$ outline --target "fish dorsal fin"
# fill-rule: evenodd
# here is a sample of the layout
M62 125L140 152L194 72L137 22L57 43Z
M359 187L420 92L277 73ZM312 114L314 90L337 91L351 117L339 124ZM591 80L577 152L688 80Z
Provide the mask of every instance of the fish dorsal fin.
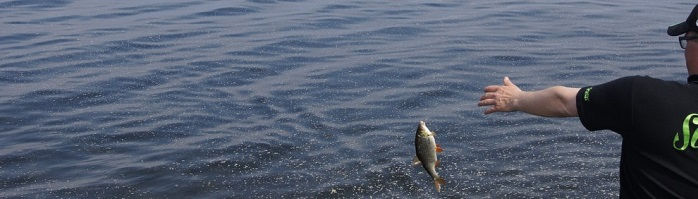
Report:
M412 165L415 166L417 166L421 164L421 163L417 156L415 156L412 161Z
M443 150L439 144L436 144L436 150L435 148L436 152L440 152L439 153L443 151Z

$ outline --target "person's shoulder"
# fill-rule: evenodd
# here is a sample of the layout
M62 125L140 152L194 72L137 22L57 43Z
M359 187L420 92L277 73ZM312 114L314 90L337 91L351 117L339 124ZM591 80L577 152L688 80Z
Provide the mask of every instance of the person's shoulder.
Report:
M669 92L673 92L678 90L676 89L685 89L686 85L676 81L672 81L655 78L648 76L630 76L617 79L626 83L624 84L628 86L635 91L639 91L643 93L651 93L662 92L662 93Z
M643 76L638 75L634 76L628 76L619 78L618 80L629 81L664 81L664 80L659 79L648 76Z
M672 87L680 87L683 85L674 81L669 81L655 78L648 76L641 76L627 76L615 79L605 83L598 85L599 86L604 85L604 87L618 89L625 89L632 90L653 88L656 89Z
M667 88L680 87L680 83L679 85L678 82L668 81L647 76L641 76L627 76L616 79L603 84L601 84L608 88L612 88L617 91L622 90L633 91L643 90L641 91L650 90L664 90Z
M654 81L654 79L648 76L626 76L624 77L618 78L605 83L602 85L608 85L614 87L632 87L635 83L636 82L641 81L645 82L646 81Z
M668 83L673 84L678 82L664 80L647 76L642 76L638 75L636 76L628 76L624 77L614 80L615 81L620 81L627 82L633 84L664 84Z

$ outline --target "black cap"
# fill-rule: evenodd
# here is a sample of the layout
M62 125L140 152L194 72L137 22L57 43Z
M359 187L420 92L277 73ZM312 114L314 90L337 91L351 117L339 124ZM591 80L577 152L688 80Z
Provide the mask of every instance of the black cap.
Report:
M686 21L680 23L672 26L668 27L667 31L668 35L673 36L677 36L685 33L689 31L698 31L698 27L697 26L696 21L698 18L698 5L696 5L686 20Z

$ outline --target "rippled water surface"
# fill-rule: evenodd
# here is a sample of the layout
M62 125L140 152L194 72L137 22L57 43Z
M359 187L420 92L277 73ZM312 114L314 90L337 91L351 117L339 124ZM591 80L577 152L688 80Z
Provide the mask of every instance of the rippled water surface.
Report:
M482 114L484 109L476 106L484 86L500 83L503 76L510 76L524 91L558 85L582 87L629 75L646 75L669 80L686 81L683 53L674 38L666 35L666 27L685 19L695 1L550 1L528 0L460 1L317 1L313 0L185 1L162 1L0 0L0 198L187 198L406 197L453 197L457 198L552 197L608 198L618 195L618 172L621 137L609 131L587 132L576 118L557 119L533 117L519 113ZM447 182L438 194L424 169L410 165L414 152L414 131L419 120L425 120L444 149L438 171Z

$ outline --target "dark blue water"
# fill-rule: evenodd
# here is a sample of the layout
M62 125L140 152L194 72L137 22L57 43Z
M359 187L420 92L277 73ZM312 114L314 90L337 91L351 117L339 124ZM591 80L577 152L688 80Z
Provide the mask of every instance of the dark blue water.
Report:
M666 27L685 19L695 1L564 1L508 0L451 2L441 1L316 1L312 0L186 1L160 1L0 0L0 198L211 198L438 197L470 198L537 197L609 198L618 195L618 172L621 137L609 131L587 132L576 118L559 119L539 118L519 113L482 114L484 109L476 106L484 86L500 83L503 76L509 76L525 91L557 85L580 87L604 82L626 75L647 75L668 80L685 81L684 58L676 38L665 35ZM439 171L447 182L438 194L424 169L409 165L414 155L413 137L418 120L425 120L444 150Z

